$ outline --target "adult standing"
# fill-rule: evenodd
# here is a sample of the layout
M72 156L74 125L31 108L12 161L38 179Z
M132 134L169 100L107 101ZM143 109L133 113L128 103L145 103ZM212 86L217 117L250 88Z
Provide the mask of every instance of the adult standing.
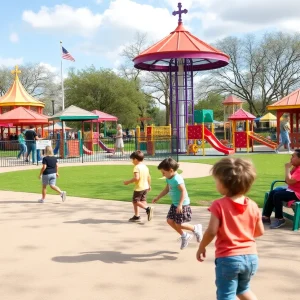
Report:
M32 161L33 165L35 163L36 145L36 140L39 139L36 132L35 133L34 128L31 124L30 129L26 130L25 134L27 150L27 156L25 161L28 162L29 162L29 157L32 151Z
M290 149L290 136L289 138L290 130L290 119L288 114L284 114L283 116L283 120L280 123L280 131L281 141L277 148L276 147L275 151L277 154L281 146L286 145L288 151L291 155L293 153Z
M123 125L119 124L117 126L117 132L115 137L116 139L114 149L113 156L117 150L117 149L121 149L122 153L123 156L124 154L124 148L123 135L122 126Z

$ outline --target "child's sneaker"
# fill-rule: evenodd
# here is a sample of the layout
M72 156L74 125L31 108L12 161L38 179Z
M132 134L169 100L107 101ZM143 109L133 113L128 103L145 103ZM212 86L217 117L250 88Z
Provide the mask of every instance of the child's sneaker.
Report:
M139 222L141 220L140 216L135 216L135 215L127 221L132 222Z
M186 233L186 235L182 237L181 238L181 244L180 249L182 250L188 246L189 242L192 238L194 236L190 235L192 234Z
M196 239L198 243L200 243L202 239L203 235L202 229L202 225L200 224L198 224L194 226L194 232L193 232Z
M43 199L39 199L38 202L39 203L44 203L44 200Z
M148 217L148 221L152 221L151 220L153 216L154 207L153 209L153 207L148 207L146 210L147 215Z
M61 196L63 202L65 202L66 198L66 191L62 191Z

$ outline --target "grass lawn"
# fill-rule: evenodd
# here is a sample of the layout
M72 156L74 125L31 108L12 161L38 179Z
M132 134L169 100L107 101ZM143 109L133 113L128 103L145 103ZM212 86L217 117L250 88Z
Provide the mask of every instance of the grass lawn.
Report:
M73 196L124 201L131 201L133 185L123 186L123 180L130 179L132 175L133 166L98 166L64 167L59 170L60 176L58 180L58 186L67 191L68 195ZM264 192L269 189L270 183L276 179L282 179L284 176L284 163L289 161L291 155L257 154L240 156L252 160L256 167L258 177L248 195L262 207L263 202ZM0 190L7 190L25 192L40 193L41 188L41 184L37 177L39 174L40 167L36 170L32 170L4 173L0 174ZM214 182L211 176L202 178L188 179L185 180L192 205L204 205L221 196L216 192ZM152 178L152 190L148 197L149 200L155 197L165 186L165 181L161 178L162 176L155 166L149 166ZM220 159L202 159L190 161L196 163L212 164ZM160 203L171 203L167 195L166 197L160 200ZM53 194L49 187L48 192Z

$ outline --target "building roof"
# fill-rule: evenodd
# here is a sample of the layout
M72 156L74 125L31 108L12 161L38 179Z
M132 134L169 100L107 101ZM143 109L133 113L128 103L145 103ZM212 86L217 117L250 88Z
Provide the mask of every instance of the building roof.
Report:
M238 110L227 119L232 120L241 120L239 121L246 120L254 120L256 117L250 113L242 109L240 109Z
M48 124L48 117L44 115L40 114L37 113L31 110L27 109L23 107L19 107L17 108L0 115L0 123L11 123L14 125L25 125L44 124Z
M170 62L176 58L187 59L191 60L193 64L188 63L190 68L195 71L198 71L214 69L226 66L230 60L228 55L213 47L196 37L184 28L181 18L181 12L187 13L187 10L182 11L180 6L180 15L177 28L166 37L141 53L133 59L134 65L137 69L152 71L168 72L172 66L170 68ZM178 12L174 12L173 15L179 14ZM176 71L175 66L173 71Z
M29 94L27 92L20 81L18 76L21 72L16 65L15 69L10 73L14 74L15 78L13 83L9 89L4 96L0 97L0 106L4 107L7 106L31 106L44 107L45 105L44 103L36 99Z
M298 89L283 98L275 103L268 106L267 109L270 110L277 110L296 109L300 109L300 89Z
M99 118L97 120L93 120L93 122L99 122L99 123L107 121L117 121L118 119L118 118L114 116L104 112L97 110L93 110L92 113L96 114Z
M222 103L226 105L232 105L244 103L245 101L238 98L233 95L231 95L227 97Z
M58 113L48 118L50 119L49 120L71 121L78 121L91 120L95 120L99 118L96 114L93 113L73 105L70 106L61 112Z

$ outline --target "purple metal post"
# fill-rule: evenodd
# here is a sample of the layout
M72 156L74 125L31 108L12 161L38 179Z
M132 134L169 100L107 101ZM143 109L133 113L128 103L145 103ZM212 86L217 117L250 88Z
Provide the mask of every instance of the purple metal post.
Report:
M172 13L175 17L178 13L179 16L178 23L182 23L182 19L181 17L184 12L185 15L188 11L187 9L181 10L182 6L182 5L179 1L178 5L178 9L180 10L176 11L175 11Z

